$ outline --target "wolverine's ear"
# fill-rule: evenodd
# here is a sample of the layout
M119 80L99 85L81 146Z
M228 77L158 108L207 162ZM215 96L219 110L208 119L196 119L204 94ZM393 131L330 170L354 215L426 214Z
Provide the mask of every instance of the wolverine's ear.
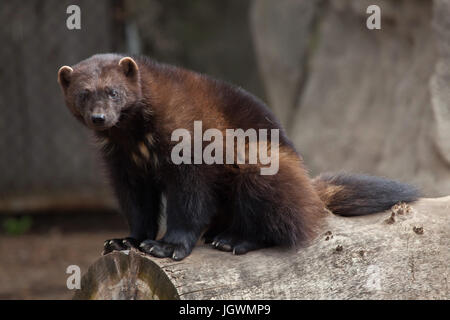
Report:
M124 57L119 61L119 65L122 69L125 75L128 77L132 78L137 76L138 74L138 66L136 62L130 57Z
M64 66L60 68L58 72L58 81L61 86L64 90L68 87L70 83L71 77L73 70L71 67L68 66Z

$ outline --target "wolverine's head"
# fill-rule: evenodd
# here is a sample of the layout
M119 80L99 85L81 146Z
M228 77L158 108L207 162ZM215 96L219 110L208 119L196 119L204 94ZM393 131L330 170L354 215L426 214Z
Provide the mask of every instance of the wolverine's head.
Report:
M66 104L74 116L90 128L96 130L106 130L117 125L124 114L130 107L137 104L141 99L140 72L137 64L132 58L109 54L96 55L83 61L72 67L66 66L61 67L58 72L58 81L63 91Z

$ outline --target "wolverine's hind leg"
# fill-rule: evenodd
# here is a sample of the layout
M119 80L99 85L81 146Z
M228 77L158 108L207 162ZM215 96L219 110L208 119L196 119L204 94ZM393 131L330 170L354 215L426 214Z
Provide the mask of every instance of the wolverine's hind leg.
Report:
M231 223L231 214L233 210L230 205L228 198L225 202L221 198L218 202L217 212L215 216L211 218L211 223L206 230L203 235L203 237L205 244L211 244L215 239L218 235L222 233L228 229Z
M224 231L215 236L212 244L214 248L223 251L233 252L233 254L244 254L251 251L271 246L276 243L270 235L268 228L272 223L268 216L271 209L267 204L252 197L247 190L243 190L236 197L235 204L232 211L232 221L229 227Z
M215 236L212 243L213 247L219 250L232 252L235 254L240 254L277 244L275 230L270 227L276 223L273 217L274 213L274 203L272 199L274 191L267 182L274 178L265 178L253 173L251 174L243 174L236 178L233 193L233 206L228 214L232 216L230 225L226 230Z
M240 173L236 178L234 184L232 222L227 230L215 237L212 245L217 249L241 254L264 247L277 246L291 247L301 244L312 237L320 220L324 215L324 206L313 188L307 174L294 156L293 161L280 162L280 169L276 175L264 176L257 173Z

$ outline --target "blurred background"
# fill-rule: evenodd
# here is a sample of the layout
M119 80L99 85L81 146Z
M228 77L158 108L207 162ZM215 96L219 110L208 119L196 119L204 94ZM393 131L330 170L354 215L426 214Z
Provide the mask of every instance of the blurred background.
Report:
M83 272L99 257L104 239L127 236L126 224L119 214L88 131L71 116L65 106L56 79L57 70L63 65L72 65L96 53L117 52L148 55L157 60L178 65L230 81L260 97L273 109L302 155L312 175L325 171L361 172L389 177L416 184L427 197L450 195L450 0L196 0L110 0L84 1L48 0L36 1L2 0L0 6L0 299L68 299L74 294L66 286L66 267L77 264ZM375 3L381 7L381 30L366 29L367 7ZM67 6L77 4L81 10L81 30L67 30Z

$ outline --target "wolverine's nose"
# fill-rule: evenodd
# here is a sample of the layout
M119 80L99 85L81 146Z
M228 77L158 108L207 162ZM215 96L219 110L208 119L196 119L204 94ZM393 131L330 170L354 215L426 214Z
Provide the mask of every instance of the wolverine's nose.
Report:
M100 125L104 124L105 120L105 115L103 114L93 114L91 117L91 119L93 123L93 124Z

